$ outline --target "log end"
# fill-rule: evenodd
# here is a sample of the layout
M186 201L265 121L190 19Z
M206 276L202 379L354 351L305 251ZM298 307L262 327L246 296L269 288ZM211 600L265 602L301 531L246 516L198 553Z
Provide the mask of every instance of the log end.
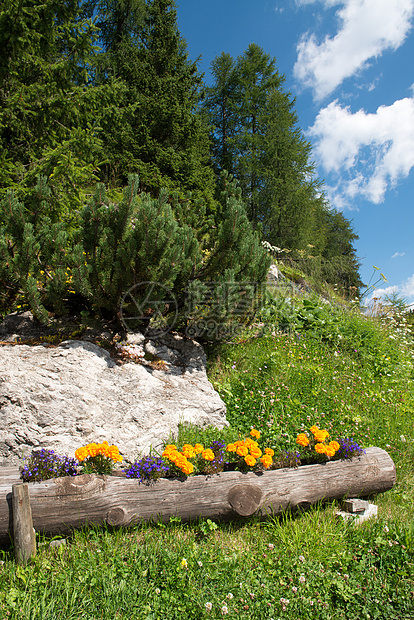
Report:
M249 484L239 484L234 486L229 490L227 498L230 505L235 512L241 516L249 516L256 512L260 506L263 494L261 489L257 486Z

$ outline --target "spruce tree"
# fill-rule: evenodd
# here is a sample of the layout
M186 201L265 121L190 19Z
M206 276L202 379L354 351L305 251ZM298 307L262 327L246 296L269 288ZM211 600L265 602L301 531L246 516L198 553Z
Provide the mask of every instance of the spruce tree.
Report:
M212 129L212 157L217 172L225 170L230 174L234 175L234 140L237 128L239 124L238 117L236 112L238 95L235 62L231 55L223 52L220 56L216 57L211 64L211 70L214 80L214 86L205 88L205 97L202 104L207 113Z
M138 173L144 191L157 195L161 188L183 192L190 191L212 204L214 189L214 176L209 163L209 144L208 129L198 109L202 79L195 62L189 61L185 43L178 30L175 3L170 0L146 0L142 16L136 2L125 2L118 6L98 1L98 9L102 11L106 6L105 59L105 75L114 77L124 85L124 93L116 110L111 110L103 122L105 147L108 163L105 169L105 181L124 182L129 173ZM134 15L138 15L138 22L133 29ZM123 30L119 27L120 22L127 25Z
M107 88L90 89L88 69L95 51L95 45L98 34L91 20L86 19L82 14L83 0L73 0L62 2L55 0L8 0L0 9L0 47L2 51L0 59L0 195L4 195L11 188L16 188L19 196L26 198L31 187L35 185L38 174L48 177L55 209L69 217L71 209L80 205L83 199L82 190L93 180L96 168L103 155L99 138L99 111L106 102L108 93Z
M318 255L320 264L319 274L330 282L353 287L359 282L358 263L352 243L355 237L344 229L344 245L335 243L337 225L344 227L346 218L338 225L338 215L327 203L322 184L315 174L315 167L311 159L311 146L299 128L294 99L283 89L285 78L278 73L275 61L256 44L251 44L245 52L235 60L228 54L221 54L212 62L213 85L207 89L207 96L204 104L213 128L214 148L212 152L215 168L219 171L227 168L237 179L250 222L271 245L307 253L311 245L312 253Z

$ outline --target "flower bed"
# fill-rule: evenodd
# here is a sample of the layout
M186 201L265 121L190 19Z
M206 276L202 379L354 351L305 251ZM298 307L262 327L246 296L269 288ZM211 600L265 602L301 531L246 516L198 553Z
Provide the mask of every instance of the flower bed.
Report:
M55 478L29 485L29 491L33 525L36 531L54 535L65 533L86 523L108 524L114 526L127 526L133 523L151 520L168 521L171 517L178 516L184 521L196 520L200 517L229 520L245 517L255 514L261 517L278 514L288 509L303 509L321 500L341 499L345 497L364 497L391 489L396 479L394 464L388 453L379 448L371 447L366 449L363 455L344 460L328 460L322 463L273 470L249 471L233 470L211 475L202 474L172 478L160 478L154 483L143 483L140 479L94 474L85 474ZM7 487L2 484L0 471L0 540L9 538L11 484Z
M348 459L364 454L362 448L352 439L346 438L328 441L329 432L314 425L310 430L310 435L301 432L296 439L298 451L281 451L277 452L275 448L260 446L261 433L256 429L250 430L250 436L227 443L219 440L212 441L210 446L206 447L199 443L192 444L186 443L180 447L174 444L167 444L160 455L146 455L132 465L123 470L127 478L136 478L142 482L148 483L163 478L168 478L197 475L211 475L226 471L259 472L290 467L297 467L303 464L316 464L342 459ZM94 473L104 475L111 474L116 463L120 463L123 459L117 446L110 446L106 441L100 444L92 443L76 450L75 459L65 456L57 456L54 451L41 450L34 451L21 471L22 480L26 482L42 481L50 478Z
M303 432L296 437L297 450L281 451L260 444L262 434L256 429L252 429L249 436L226 443L217 439L204 446L200 443L164 446L161 454L145 456L123 469L114 470L115 465L123 460L118 448L105 443L91 443L76 450L74 458L56 455L53 450L34 451L20 471L20 479L31 484L29 493L34 530L55 535L88 523L105 523L118 526L149 520L167 520L174 515L186 521L204 517L227 520L256 514L261 516L278 514L287 509L301 509L319 501L364 496L388 490L394 485L396 477L395 465L387 453L379 448L362 449L352 438L330 440L328 431L312 426L309 433ZM11 522L11 487L18 479L12 479L9 472L4 476L0 470L0 540L8 537Z

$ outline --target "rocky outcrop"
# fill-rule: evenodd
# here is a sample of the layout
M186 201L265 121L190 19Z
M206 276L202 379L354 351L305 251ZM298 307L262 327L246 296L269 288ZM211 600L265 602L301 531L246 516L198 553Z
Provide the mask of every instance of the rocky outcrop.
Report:
M180 422L187 422L202 426L211 425L221 428L226 424L224 403L207 379L205 354L200 344L176 335L168 334L159 340L150 340L137 333L117 345L124 357L123 364L116 360L104 349L91 342L80 340L67 340L57 346L17 344L3 344L0 348L0 465L16 465L34 449L42 447L73 456L75 450L86 443L107 441L116 444L127 462L131 462L142 452L147 453L151 445L156 449L171 433L176 431Z

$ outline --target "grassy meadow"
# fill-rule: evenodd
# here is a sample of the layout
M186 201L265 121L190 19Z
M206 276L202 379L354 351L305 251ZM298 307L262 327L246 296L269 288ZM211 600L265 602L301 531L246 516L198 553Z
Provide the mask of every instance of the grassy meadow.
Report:
M245 330L236 341L207 346L210 380L226 402L231 431L210 429L203 434L191 428L183 428L177 442L226 438L233 432L248 433L253 426L261 431L263 444L282 450L294 450L296 435L315 424L328 430L332 437L353 437L362 447L377 446L387 450L397 467L397 482L394 489L370 499L378 506L378 518L356 526L335 517L336 504L318 505L303 513L260 520L254 517L233 523L215 523L207 519L187 525L174 518L167 524L148 524L120 531L91 527L74 533L62 546L52 548L41 539L37 555L26 567L16 566L12 548L0 551L0 619L49 620L94 620L110 618L122 620L193 620L227 618L267 620L352 620L356 619L405 620L414 617L414 355L413 336L403 312L379 310L371 318L352 307L325 302L316 296L298 297L282 292L269 299L256 324Z

